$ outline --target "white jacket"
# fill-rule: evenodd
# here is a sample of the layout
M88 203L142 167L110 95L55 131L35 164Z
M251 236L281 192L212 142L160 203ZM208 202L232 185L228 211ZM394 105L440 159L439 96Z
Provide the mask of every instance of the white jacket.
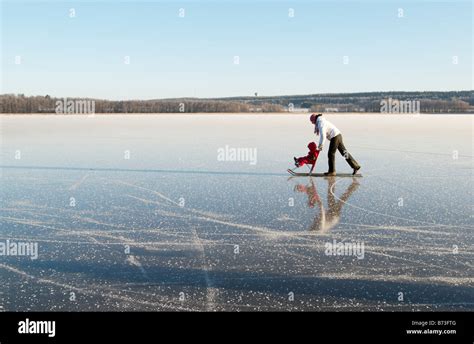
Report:
M319 146L323 145L326 139L330 140L341 133L337 127L333 124L327 120L322 117L318 117L318 119L315 126L315 131L314 131L318 136L319 134Z

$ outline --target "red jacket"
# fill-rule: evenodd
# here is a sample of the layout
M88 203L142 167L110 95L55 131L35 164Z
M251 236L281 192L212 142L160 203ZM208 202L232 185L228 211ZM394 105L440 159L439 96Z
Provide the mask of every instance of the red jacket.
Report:
M308 154L308 158L312 160L317 160L318 157L320 152L321 151L317 150L317 146L315 142L310 142L308 145L309 152Z

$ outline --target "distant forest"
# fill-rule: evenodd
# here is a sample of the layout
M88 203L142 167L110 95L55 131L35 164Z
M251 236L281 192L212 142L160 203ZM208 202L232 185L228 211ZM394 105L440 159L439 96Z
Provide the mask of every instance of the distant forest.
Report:
M22 94L8 94L0 95L0 113L58 113L58 104L62 105L62 113L76 113L77 105L84 106L88 103L93 103L93 113L214 113L287 112L301 112L308 111L332 113L341 112L370 112L377 113L381 112L381 102L389 100L419 102L419 113L474 113L474 91L428 92L397 92L378 92L335 94L324 94L281 96L261 96L257 95L244 97L214 98L187 98L144 100L132 100L116 101L87 98L56 98L48 95L42 96L26 96ZM76 106L71 106L72 111L68 111L67 103L73 102Z

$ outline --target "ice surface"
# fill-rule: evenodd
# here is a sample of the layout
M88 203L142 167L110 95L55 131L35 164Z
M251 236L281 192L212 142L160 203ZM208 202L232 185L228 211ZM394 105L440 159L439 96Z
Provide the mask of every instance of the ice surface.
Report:
M39 258L0 256L0 310L102 310L428 310L474 310L473 265L473 175L472 116L447 116L342 115L328 116L342 131L346 146L362 166L363 178L290 178L285 171L291 166L292 156L305 155L307 143L316 139L305 115L210 115L98 116L91 117L67 116L4 116L0 118L2 129L0 212L0 243L9 240L39 243ZM254 166L247 161L217 161L217 150L224 146L257 149L257 162ZM364 243L364 258L349 255L327 255L325 244L335 242ZM319 156L316 172L327 170L326 152ZM339 172L351 171L339 154L336 163Z

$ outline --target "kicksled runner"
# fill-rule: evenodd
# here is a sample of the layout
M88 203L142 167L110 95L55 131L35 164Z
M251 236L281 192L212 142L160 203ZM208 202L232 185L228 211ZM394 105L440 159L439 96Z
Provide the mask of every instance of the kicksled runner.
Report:
M297 173L290 169L288 169L287 172L291 175L297 177L305 177L309 176L314 177L331 177L329 176L324 175L324 173ZM333 177L361 177L363 176L359 173L358 173L354 175L351 173L335 173L337 174Z

